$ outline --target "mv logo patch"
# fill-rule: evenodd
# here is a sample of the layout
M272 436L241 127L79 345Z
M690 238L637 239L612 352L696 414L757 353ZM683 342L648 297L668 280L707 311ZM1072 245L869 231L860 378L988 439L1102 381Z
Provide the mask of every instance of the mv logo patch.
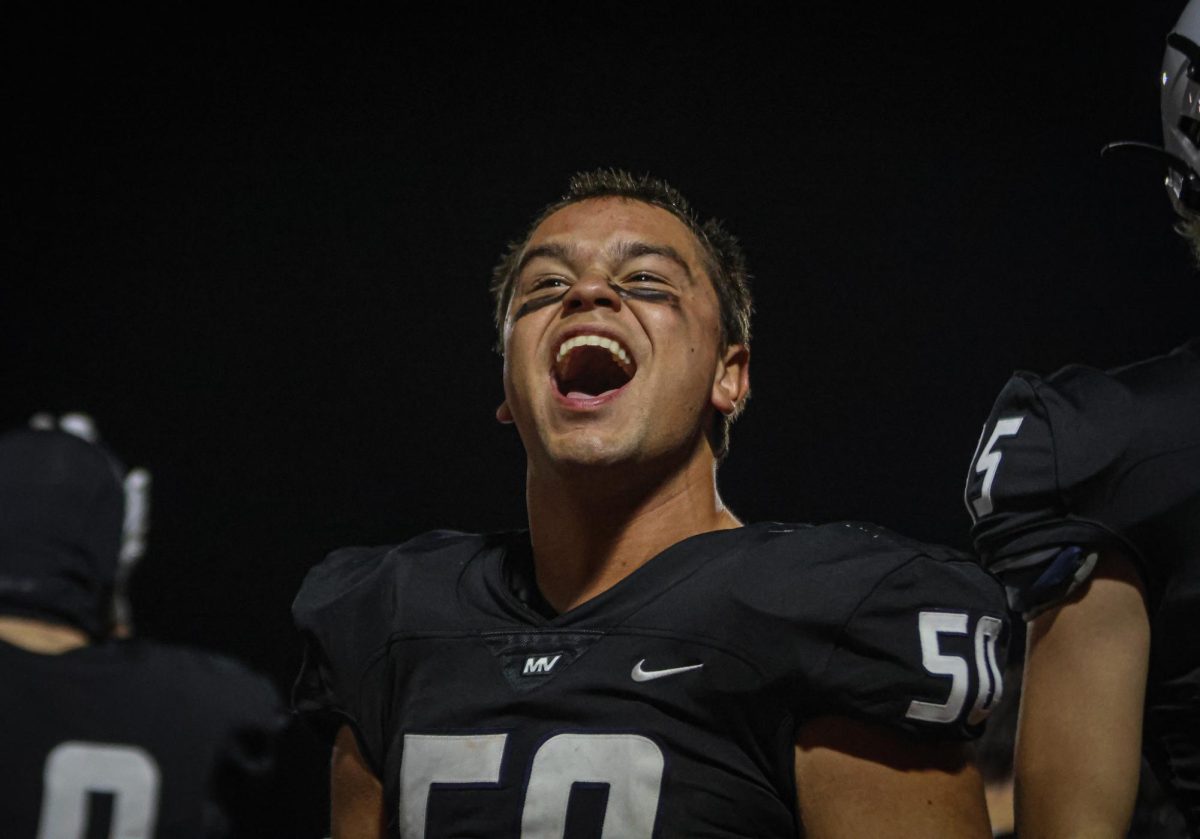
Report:
M529 656L525 658L522 675L529 676L549 675L562 657L561 652L556 654L536 656Z
M503 677L513 690L524 693L541 689L577 663L592 646L604 636L598 632L569 632L549 630L515 633L499 632L482 634L481 639L495 658Z

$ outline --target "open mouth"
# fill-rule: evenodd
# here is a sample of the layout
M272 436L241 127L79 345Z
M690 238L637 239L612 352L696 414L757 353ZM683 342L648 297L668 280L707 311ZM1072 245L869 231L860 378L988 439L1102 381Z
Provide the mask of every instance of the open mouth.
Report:
M631 353L616 340L592 334L571 336L559 346L552 369L552 377L559 393L570 399L592 399L612 393L625 386L636 374L636 366Z

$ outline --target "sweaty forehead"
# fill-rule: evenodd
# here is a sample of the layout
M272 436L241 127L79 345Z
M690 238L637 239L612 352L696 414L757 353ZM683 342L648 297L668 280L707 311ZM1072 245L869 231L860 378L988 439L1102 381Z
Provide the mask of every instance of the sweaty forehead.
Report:
M607 197L581 201L567 206L550 215L535 228L525 246L525 251L550 243L561 245L582 256L612 253L616 244L634 242L664 246L673 250L691 264L693 272L703 276L707 275L700 243L687 226L667 210L638 200L618 197Z

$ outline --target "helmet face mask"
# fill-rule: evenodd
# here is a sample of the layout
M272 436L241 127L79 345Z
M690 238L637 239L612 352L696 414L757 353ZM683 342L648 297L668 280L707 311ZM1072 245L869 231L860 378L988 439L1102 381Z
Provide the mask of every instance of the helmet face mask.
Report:
M118 556L118 575L127 578L144 554L149 526L150 487L151 481L149 472L143 468L127 469L113 454L107 453L116 479L120 482L124 500L120 550ZM100 436L91 417L81 413L67 413L57 417L45 412L38 412L28 422L30 429L42 431L60 431L74 436L94 445L101 445Z
M132 611L128 595L129 581L136 566L144 553L148 533L151 478L148 471L143 468L134 468L125 475L123 485L125 502L121 544L118 560L113 597L111 618L114 634L125 638L132 633L133 624Z
M1194 214L1200 212L1200 0L1190 0L1168 38L1163 60L1160 101L1164 150L1185 166L1170 168L1166 180L1169 195L1178 212Z

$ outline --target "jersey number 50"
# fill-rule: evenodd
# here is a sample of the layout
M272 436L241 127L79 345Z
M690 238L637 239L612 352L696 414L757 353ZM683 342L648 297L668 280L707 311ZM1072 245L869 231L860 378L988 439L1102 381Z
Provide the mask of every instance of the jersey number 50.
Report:
M967 613L955 612L921 611L919 615L918 624L923 666L930 674L951 677L950 693L945 703L935 703L917 700L911 701L906 715L909 719L938 723L952 723L958 719L967 699L969 684L969 665L964 657L942 653L940 646L940 635L968 635L969 619ZM976 698L967 720L970 725L981 723L1001 697L1003 688L1002 675L996 659L996 646L1003 624L999 618L983 615L976 625L974 635L974 655L978 686Z
M550 738L536 750L529 773L521 822L521 839L560 839L565 835L568 804L574 783L607 785L608 799L601 835L605 839L649 839L653 833L665 760L660 749L651 739L635 734L562 733ZM499 786L507 733L456 735L405 734L401 771L400 831L403 839L424 839L429 796L434 784L483 788Z

